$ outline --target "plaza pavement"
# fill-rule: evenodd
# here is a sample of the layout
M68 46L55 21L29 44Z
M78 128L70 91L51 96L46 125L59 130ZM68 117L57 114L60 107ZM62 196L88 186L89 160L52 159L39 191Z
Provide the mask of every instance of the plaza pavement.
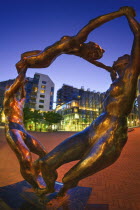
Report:
M98 204L95 208L90 206L86 209L100 210L107 209L103 207L109 206L109 210L140 210L140 128L135 128L134 131L128 133L128 141L125 146L118 160L111 166L91 176L86 178L79 182L79 186L92 187L92 192L90 197L87 204ZM20 174L19 169L19 165L14 153L12 152L10 148L6 142L4 134L4 129L0 128L0 187L15 183L23 180ZM46 133L30 132L42 142L48 151L52 149L63 140L74 133L70 132L62 132ZM62 181L61 180L63 176L76 162L72 162L61 166L58 170L59 176L58 181ZM37 158L34 154L32 158Z

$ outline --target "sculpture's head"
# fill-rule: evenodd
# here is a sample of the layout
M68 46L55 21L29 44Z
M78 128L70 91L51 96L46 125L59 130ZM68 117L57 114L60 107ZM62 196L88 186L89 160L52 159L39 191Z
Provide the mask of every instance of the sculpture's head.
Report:
M114 60L113 66L112 66L114 70L118 73L119 76L121 76L124 70L129 63L130 61L130 55L126 54L120 57L115 61Z
M85 43L81 44L81 50L85 56L92 60L96 60L101 58L102 57L104 52L106 51L103 49L97 44L93 42L87 42L89 43Z

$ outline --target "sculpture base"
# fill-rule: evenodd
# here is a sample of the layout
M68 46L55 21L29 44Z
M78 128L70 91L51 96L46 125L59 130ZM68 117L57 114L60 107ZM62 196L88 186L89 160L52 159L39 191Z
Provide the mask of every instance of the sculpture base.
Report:
M24 180L15 184L3 187L0 188L0 193L1 205L9 207L9 209L17 209L26 210L31 209L29 210L50 209L57 209L64 210L62 209L77 210L81 210L85 209L88 199L92 190L92 188L82 187L76 187L69 190L66 195L63 199L58 199L57 201L56 197L57 191L59 191L63 184L58 182L55 183L55 190L56 192L51 194L45 195L44 199L44 203L42 203L42 202L38 196L31 190L31 185L29 184ZM40 178L40 183L45 186L45 184L41 177Z

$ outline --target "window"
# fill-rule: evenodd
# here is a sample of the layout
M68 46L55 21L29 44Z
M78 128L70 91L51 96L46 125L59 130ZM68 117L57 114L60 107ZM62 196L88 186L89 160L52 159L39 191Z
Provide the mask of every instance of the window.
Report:
M50 98L51 101L53 101L53 95L51 95Z
M44 108L44 106L43 105L39 105L39 108Z
M45 90L40 90L40 93L45 93Z
M51 92L54 92L54 87L51 87Z
M42 81L42 84L46 84L47 82L46 81Z
M36 74L34 76L33 82L34 84L38 84L39 82L40 75Z
M49 109L52 110L52 106L50 106Z
M39 100L39 103L44 103L44 100Z
M40 98L45 98L45 95L40 95Z
M78 112L78 109L76 108L74 108L74 112Z
M53 94L53 92L50 92L51 97Z
M37 92L38 90L38 88L36 87L34 87L32 88L33 92Z
M46 85L41 85L41 88L45 89L46 87Z
M40 75L36 74L34 76L35 79L39 79L40 77Z

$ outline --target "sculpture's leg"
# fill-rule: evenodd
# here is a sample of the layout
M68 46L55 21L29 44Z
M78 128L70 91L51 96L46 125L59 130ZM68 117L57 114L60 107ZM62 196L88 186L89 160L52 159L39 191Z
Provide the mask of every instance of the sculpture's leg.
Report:
M12 129L7 132L6 133L7 140L10 146L15 153L17 157L20 164L20 170L23 177L23 178L33 186L33 188L38 188L39 186L38 182L37 182L35 174L32 163L32 159L31 154L28 148L24 142L21 135L20 131L19 131L15 129Z
M86 131L83 131L67 139L55 148L43 158L40 161L41 166L41 170L44 181L45 181L49 191L52 192L54 191L54 187L55 181L57 178L57 174L56 169L62 165L64 164L72 161L81 159L85 153L86 149L89 148L88 137L88 135Z
M110 165L117 159L119 155L118 152L115 151L114 146L109 147L109 144L107 148L106 144L108 144L108 140L107 137L105 142L105 138L102 137L102 138L98 140L99 144L98 143L94 145L93 146L81 160L73 167L67 172L63 178L63 180L64 186L63 186L58 194L58 196L64 196L64 195L68 189L72 188L77 186L78 182L82 179L87 177L105 168Z
M28 147L30 150L32 152L38 155L40 158L35 161L34 161L33 165L35 172L36 176L38 176L40 172L40 168L39 159L45 156L47 153L43 145L42 145L40 141L39 141L35 138L27 133L26 135L25 142Z
M39 157L40 155L40 158L45 156L47 153L46 149L45 148L41 143L41 142L37 140L37 139L32 136L28 134L26 134L25 142L28 147L30 150L32 152L38 155Z

